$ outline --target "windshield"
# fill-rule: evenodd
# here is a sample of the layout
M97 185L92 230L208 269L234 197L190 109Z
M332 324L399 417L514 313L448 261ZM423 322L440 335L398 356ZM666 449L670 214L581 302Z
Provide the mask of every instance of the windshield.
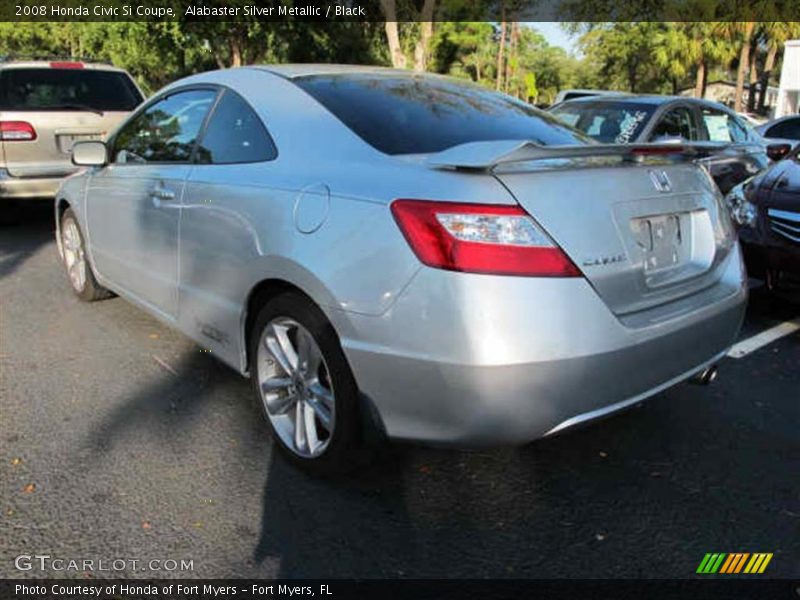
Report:
M0 71L0 110L17 111L59 110L120 111L130 111L142 101L142 96L127 74L121 72L86 69L13 68Z
M439 77L360 73L300 77L292 80L322 104L363 140L378 150L390 155L433 153L467 142L515 139L529 140L542 145L573 145L592 141L545 113L513 98L473 85Z
M551 113L563 122L576 128L599 142L623 144L637 141L654 111L655 107L644 103L626 102L599 102L579 102L562 104L552 109Z

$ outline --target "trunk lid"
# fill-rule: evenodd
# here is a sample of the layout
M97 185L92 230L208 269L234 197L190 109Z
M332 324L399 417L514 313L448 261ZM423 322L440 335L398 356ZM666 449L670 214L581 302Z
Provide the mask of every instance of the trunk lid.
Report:
M579 267L604 301L615 314L622 315L648 309L677 300L715 284L721 275L722 266L735 244L734 232L716 187L704 171L692 163L651 159L632 163L619 157L603 156L498 164L494 169L495 176Z

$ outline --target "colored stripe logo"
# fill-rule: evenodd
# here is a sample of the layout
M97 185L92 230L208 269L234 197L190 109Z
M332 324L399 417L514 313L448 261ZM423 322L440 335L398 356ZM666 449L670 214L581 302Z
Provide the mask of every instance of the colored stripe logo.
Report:
M699 574L737 574L741 573L750 574L762 574L773 557L773 553L706 553L696 571Z

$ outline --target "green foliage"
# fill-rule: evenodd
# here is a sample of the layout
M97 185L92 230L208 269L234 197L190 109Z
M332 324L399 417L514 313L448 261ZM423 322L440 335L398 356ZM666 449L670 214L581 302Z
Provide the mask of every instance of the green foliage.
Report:
M296 21L287 23L269 24L253 22L120 22L22 23L0 22L0 55L77 56L111 63L131 72L146 92L150 93L176 79L196 72L245 64L272 62L327 62L388 64L381 24L375 23L338 22L318 23Z
M717 0L684 0L677 22L569 22L562 26L578 39L579 55L549 44L532 23L507 28L500 79L497 72L500 47L500 23L483 21L439 21L434 24L427 69L460 77L494 89L499 78L503 91L533 103L551 103L558 91L566 88L613 89L636 92L671 93L685 87L701 88L704 80L735 77L743 45L751 43L759 75L774 82L784 41L799 36L798 24L780 21L756 23L755 29L736 22L691 22L683 20L691 13L709 20L718 8ZM130 71L148 93L176 79L199 71L263 62L326 62L391 65L384 23L331 22L321 23L297 21L266 23L255 20L235 22L120 22L22 23L0 22L0 54L79 56L110 62ZM482 13L477 3L460 0L436 0L436 10L478 19ZM407 20L398 24L403 50L410 58L423 31L419 24ZM419 13L420 0L396 0L398 19L408 19ZM516 0L505 0L506 16L512 19L517 9ZM617 4L611 0L600 0L610 11ZM647 2L639 2L638 9L651 7ZM574 6L583 6L582 0L570 0Z
M667 28L667 24L648 22L614 22L595 27L585 33L580 39L580 47L585 54L593 56L599 62L601 75L609 89L623 90L637 93L648 92L655 93L664 92L669 82L669 76L658 66L655 55L658 38L663 35Z
M497 44L494 39L496 35L495 26L486 22L441 22L436 29L432 45L433 67L435 71L471 79L476 82L493 81L495 77Z

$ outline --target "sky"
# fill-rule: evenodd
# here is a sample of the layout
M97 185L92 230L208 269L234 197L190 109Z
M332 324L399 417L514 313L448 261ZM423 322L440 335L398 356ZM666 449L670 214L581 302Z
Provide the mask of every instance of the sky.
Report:
M560 22L528 22L524 24L539 31L547 40L550 45L559 46L570 52L576 52L575 44L575 40L562 30Z

